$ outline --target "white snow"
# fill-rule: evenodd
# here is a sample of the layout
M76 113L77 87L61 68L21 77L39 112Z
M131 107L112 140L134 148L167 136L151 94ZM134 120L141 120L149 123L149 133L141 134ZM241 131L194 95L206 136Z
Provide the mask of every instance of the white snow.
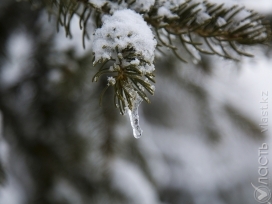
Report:
M95 61L94 63L108 59L114 59L118 61L116 49L120 52L127 48L133 48L136 54L140 55L141 57L149 63L152 64L154 59L154 54L156 45L156 41L153 34L151 30L142 17L142 16L131 10L127 9L114 12L113 16L105 16L103 19L103 26L96 30L93 43L93 51L95 55ZM150 65L148 65L139 68L145 71L150 72L154 71L154 66Z
M178 15L172 12L171 10L182 4L186 2L187 1L181 0L173 0L171 1L160 1L158 10L157 15L161 17L164 16L168 18L178 18ZM187 2L187 7L189 7L193 5L194 4L201 3L193 9L192 12L194 12L198 10L201 10L197 13L196 17L196 21L198 24L202 24L203 23L209 19L211 19L211 16L207 13L206 12L206 8L204 4L199 2L202 2L197 0L196 0L192 0ZM192 23L191 22L190 20L188 24Z
M116 82L115 78L111 77L108 77L107 79L108 81L108 85L112 85L113 86Z
M145 12L149 11L151 7L155 4L155 0L137 0L129 7L132 9L139 12Z
M221 17L219 17L216 22L216 24L219 28L220 27L226 24L227 23L225 19Z
M203 24L204 23L208 20L211 19L211 16L208 14L204 12L199 12L197 16L196 22L199 24Z
M176 14L174 14L169 10L170 9L164 6L161 6L158 10L157 15L162 17L164 16L170 19L173 18L178 18L178 15Z

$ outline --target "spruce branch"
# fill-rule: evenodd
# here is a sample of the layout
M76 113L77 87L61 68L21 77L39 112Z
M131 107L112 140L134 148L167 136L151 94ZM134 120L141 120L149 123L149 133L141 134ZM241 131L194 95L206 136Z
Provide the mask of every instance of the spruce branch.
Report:
M238 60L237 57L242 56L252 57L253 55L244 51L242 45L248 45L265 44L269 42L271 38L271 29L269 23L263 19L263 17L256 12L237 5L230 6L228 5L211 3L206 0L185 0L178 4L174 0L166 1L151 1L117 0L111 1L103 0L99 1L89 0L28 0L34 7L46 7L50 17L53 13L57 18L57 27L64 26L67 36L72 37L70 29L70 24L72 19L75 15L79 16L79 25L82 30L82 40L84 48L85 46L85 38L89 39L89 35L87 23L90 18L94 21L98 27L102 27L101 20L102 16L108 14L112 15L116 10L121 10L127 8L143 14L146 22L153 27L158 41L158 45L162 45L171 49L177 58L187 63L178 47L183 47L194 59L196 57L191 48L192 47L201 53L220 56L229 59ZM171 36L176 36L177 40L171 40Z
M152 32L142 17L133 11L129 10L120 10L122 11L117 11L111 16L104 18L102 27L96 30L94 37L93 51L95 56L94 61L94 65L101 62L102 64L98 72L93 76L93 81L97 81L99 77L105 74L108 76L108 82L107 86L113 86L115 94L114 99L115 106L120 109L120 114L125 114L128 109L132 110L135 105L135 101L139 97L149 103L150 101L147 96L146 91L153 95L154 93L154 85L151 84L155 82L154 77L154 67L153 62L156 43ZM102 93L100 99L101 103L104 94L108 87L106 87ZM144 38L140 33L144 31ZM127 15L127 19L122 18Z
M137 108L142 100L149 102L146 91L153 95L155 88L153 84L155 75L154 58L155 49L163 53L163 47L169 48L177 58L186 63L185 51L195 60L201 61L200 54L215 55L228 59L238 61L241 56L252 57L254 56L244 50L244 46L270 43L271 35L271 28L261 15L252 10L248 10L242 6L212 3L206 0L171 0L167 1L161 0L99 0L28 0L33 5L46 7L50 15L55 14L57 22L57 27L64 26L67 36L72 37L70 29L71 20L76 14L79 18L79 26L82 31L82 43L85 48L85 38L89 39L88 24L89 19L95 22L97 27L93 30L94 38L92 47L94 55L93 65L101 64L99 69L93 78L94 83L105 74L108 78L108 83L102 92L100 98L100 104L106 91L111 85L114 90L114 103L122 115L128 112L137 114ZM139 127L138 116L135 116L131 126ZM137 130L135 137L141 136L141 131Z
M85 41L86 37L89 41L90 38L88 30L87 23L91 20L95 22L97 26L101 25L101 17L100 15L102 11L96 4L90 3L86 0L30 0L26 0L30 2L33 8L45 8L47 11L49 19L50 20L52 16L56 17L56 23L57 31L59 31L59 28L62 27L65 29L66 37L72 38L72 33L70 27L72 19L77 16L79 20L79 26L82 31L82 44L85 49Z
M157 39L160 44L171 49L175 55L183 61L186 61L177 50L180 47L184 47L187 52L194 58L196 57L188 47L192 46L200 53L216 55L229 59L238 60L235 56L242 56L252 57L253 55L246 52L241 47L241 45L252 45L268 43L271 37L271 29L268 22L264 21L262 16L252 10L248 10L243 7L237 5L229 6L215 4L204 1L187 0L178 5L174 5L168 2L161 3L158 0L146 19L148 23L154 27ZM172 43L171 36L176 36L179 40Z

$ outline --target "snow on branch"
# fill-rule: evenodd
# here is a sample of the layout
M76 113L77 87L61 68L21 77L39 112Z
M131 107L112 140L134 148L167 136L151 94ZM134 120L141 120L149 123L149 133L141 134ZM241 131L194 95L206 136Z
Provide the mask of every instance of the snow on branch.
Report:
M241 45L248 45L263 44L269 42L271 35L271 29L268 22L263 21L263 17L251 10L248 10L239 5L221 4L210 3L209 1L189 0L173 0L169 1L157 1L157 4L153 7L152 14L147 20L156 30L156 35L160 45L165 46L172 49L175 55L182 60L186 61L179 50L180 47L184 47L192 57L197 58L196 54L189 48L193 47L198 52L206 54L215 54L229 59L238 60L237 57L242 55L251 57L254 56L242 50ZM172 42L173 35L180 40Z
M200 53L220 56L228 59L239 60L240 56L252 57L253 55L244 51L244 45L264 44L271 41L271 29L268 23L257 13L241 6L228 3L217 4L206 0L163 0L28 0L35 6L39 5L47 8L49 13L57 15L57 23L65 28L67 36L71 36L70 23L74 15L79 16L79 25L83 32L83 47L84 39L89 37L89 32L94 34L93 43L94 65L101 64L92 81L97 81L101 75L107 75L108 83L101 95L100 103L105 92L111 85L114 89L114 102L121 114L129 113L135 137L140 137L142 133L139 124L138 107L142 100L149 102L146 91L153 95L155 90L154 84L154 52L162 47L170 48L179 60L186 62L185 53L189 54L193 59L200 60ZM88 20L96 23L97 29L87 32Z
M93 50L94 56L94 65L98 63L105 63L94 76L93 81L97 81L100 76L107 74L108 76L108 85L102 93L101 100L106 90L109 86L113 86L115 91L114 99L116 107L120 109L121 114L128 112L135 137L139 138L142 133L139 124L138 107L142 100L149 102L145 90L147 90L150 94L154 95L154 85L150 84L155 81L153 80L155 68L153 64L156 45L156 41L150 28L141 16L134 11L127 9L115 11L113 15L104 16L102 20L103 24L102 27L97 29L94 34Z
M97 81L100 76L104 74L112 75L110 79L114 78L114 83L107 84L115 87L115 93L116 105L124 115L126 108L132 109L134 102L138 95L148 102L150 101L144 91L145 89L152 94L154 94L154 90L153 86L149 81L154 82L153 77L155 68L153 64L156 45L156 41L151 30L142 17L142 16L131 10L126 9L117 11L111 16L104 16L103 20L103 26L95 31L93 47L94 57L94 66L98 63L102 63L104 64L93 78L93 81Z

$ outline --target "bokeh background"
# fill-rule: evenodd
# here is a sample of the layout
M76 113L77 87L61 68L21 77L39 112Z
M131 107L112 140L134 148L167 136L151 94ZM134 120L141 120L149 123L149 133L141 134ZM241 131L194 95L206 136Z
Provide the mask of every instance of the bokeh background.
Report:
M140 123L144 132L141 139L134 139L128 116L121 116L113 103L113 90L108 90L104 96L103 105L99 107L99 96L107 82L105 78L94 84L91 79L98 68L92 66L91 41L86 41L86 50L82 48L82 32L79 28L77 18L73 19L71 26L73 38L67 39L62 28L56 33L56 23L53 16L49 22L47 13L41 9L32 9L29 3L10 0L1 0L0 5L0 204L184 204L256 204L252 183L258 187L259 149L264 142L272 148L272 67L272 51L270 47L258 46L252 47L248 50L254 54L255 58L242 58L241 62L237 63L214 56L202 56L202 62L198 64L184 64L169 53L165 55L158 55L156 61L156 91L151 104L140 104ZM272 0L244 0L239 2L263 14L272 22ZM262 92L268 92L268 131L263 133L260 125L262 117ZM268 165L270 186L272 186L272 159ZM90 34L92 34L92 22L89 22ZM268 157L272 158L270 150Z

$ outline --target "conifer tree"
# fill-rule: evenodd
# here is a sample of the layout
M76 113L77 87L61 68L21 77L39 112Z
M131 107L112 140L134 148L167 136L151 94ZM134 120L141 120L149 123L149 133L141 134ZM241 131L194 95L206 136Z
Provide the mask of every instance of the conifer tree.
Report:
M142 105L143 126L155 124L155 128L172 129L175 115L184 115L183 122L187 125L186 110L197 114L197 128L209 149L220 143L228 133L217 120L228 121L232 128L250 141L263 141L265 137L257 124L237 109L226 102L217 106L227 115L222 118L211 106L210 92L205 85L205 76L211 74L211 60L221 58L227 61L239 62L244 57L254 57L249 48L271 43L271 29L268 22L258 13L233 3L215 1L189 0L31 0L16 2L4 0L0 5L0 76L0 107L3 125L0 129L0 148L5 150L8 160L1 159L0 172L0 179L7 188L17 204L51 204L124 203L147 204L170 203L176 204L187 203L210 204L211 200L203 200L190 191L189 187L178 185L175 181L185 181L187 160L178 158L178 152L170 153L175 147L159 144L161 137L153 141L148 134L140 140L134 139L124 117L120 117L118 113L129 115L134 135L137 139L142 133L139 123L138 106ZM219 187L210 196L220 203L254 203L253 198L234 195L232 191L242 189L244 180L235 182L230 188ZM77 37L72 28L76 20L82 33L81 44L87 50L80 56L72 46L61 50L56 42L56 31L65 31L66 37L72 40ZM12 47L20 48L22 42L28 42L23 47L31 47L32 52L20 50L27 55L18 57ZM172 109L171 105L182 98L182 113ZM194 79L199 77L199 69L204 80L200 83ZM182 135L195 129L183 127ZM185 67L191 73L179 74ZM175 98L177 91L185 97ZM4 194L0 186L0 200ZM164 81L165 85L159 85L160 81ZM178 176L184 173L184 178Z

